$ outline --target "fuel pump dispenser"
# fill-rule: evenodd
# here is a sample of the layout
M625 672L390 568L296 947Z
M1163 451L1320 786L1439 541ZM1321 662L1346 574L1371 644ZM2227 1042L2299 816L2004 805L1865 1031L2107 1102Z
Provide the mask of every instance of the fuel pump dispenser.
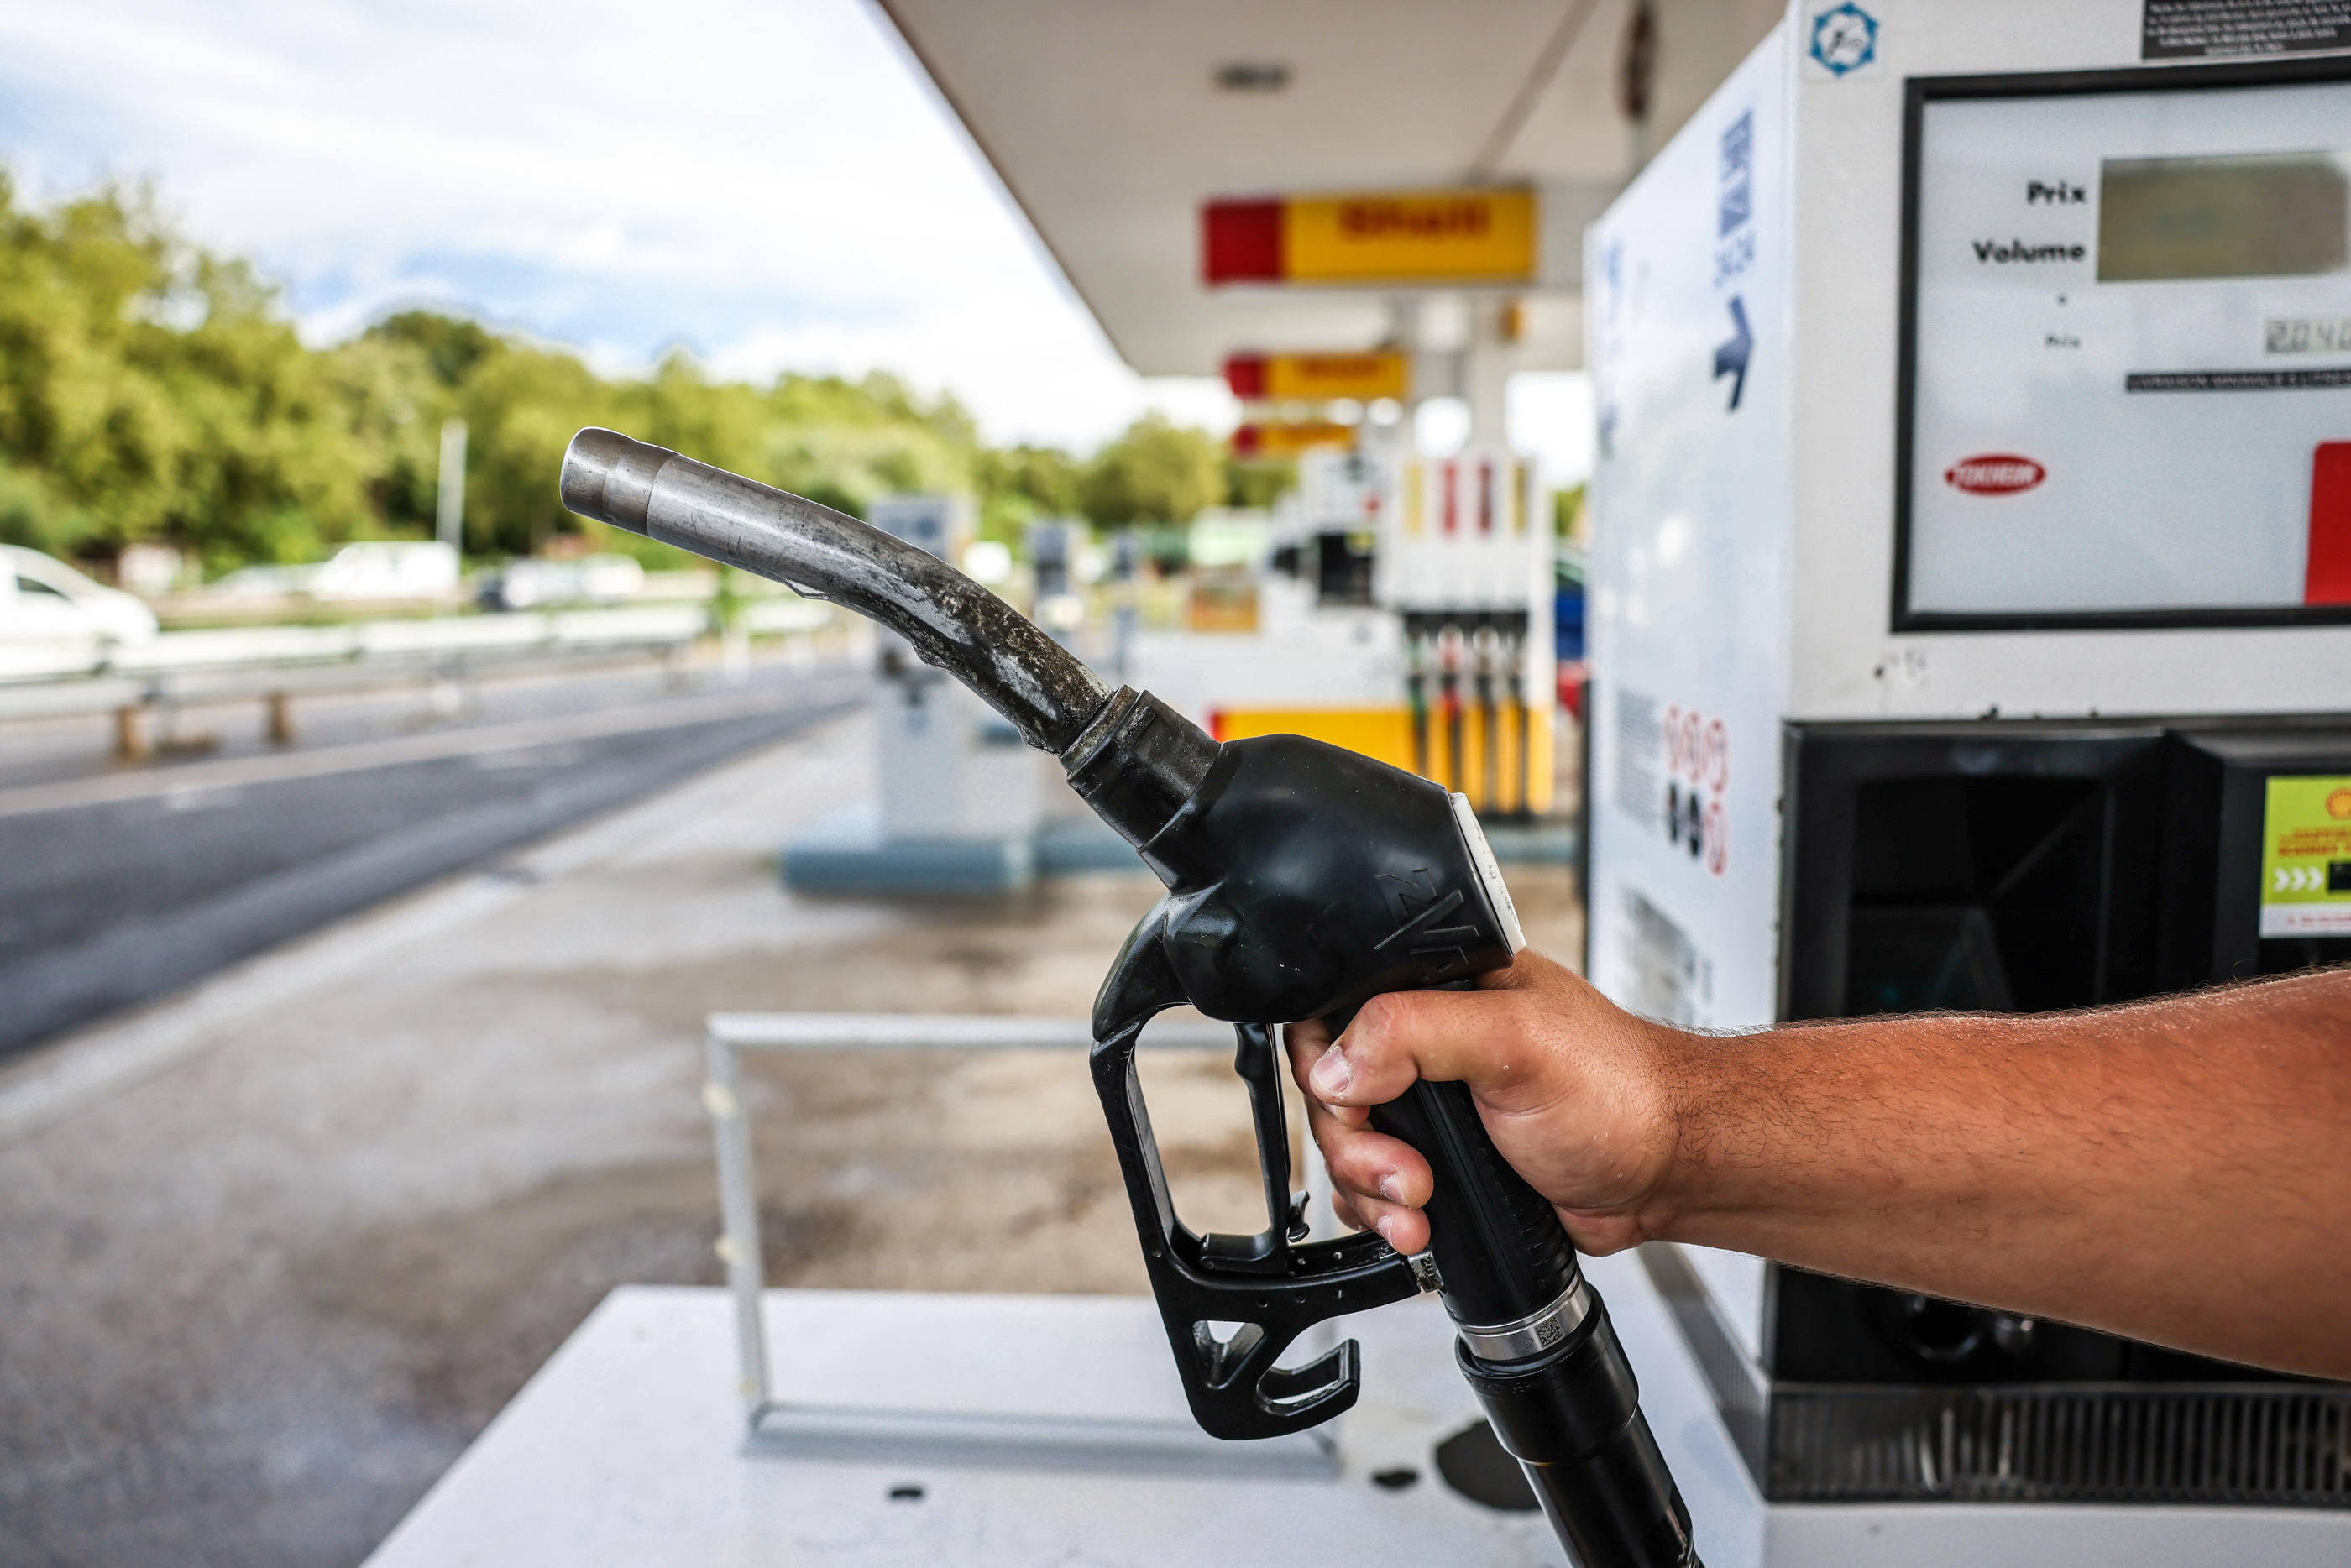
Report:
M1592 485L1589 974L1636 1012L1714 1030L1918 1009L2047 1011L2110 1002L2351 956L2351 35L2295 27L2285 5L1804 0L1589 231L1585 277L1601 452ZM1748 1511L1700 1521L1718 1559L1783 1564L1898 1561L2168 1564L2351 1560L2351 1391L1697 1248L1651 1245L1642 1257L1715 1401L1701 1423L1659 1417L1667 1453L1702 1427L1744 1459Z
M1640 1409L1632 1369L1552 1209L1499 1158L1459 1085L1421 1084L1374 1119L1425 1153L1436 1173L1430 1254L1407 1260L1370 1234L1310 1242L1290 1180L1274 1024L1352 1012L1381 991L1463 984L1509 961L1522 941L1509 894L1474 814L1461 794L1358 754L1297 736L1268 735L1220 743L1150 694L1110 686L1010 607L934 556L838 513L605 430L577 435L564 459L560 493L572 511L769 576L872 618L904 637L921 659L967 684L1036 746L1059 757L1071 786L1169 888L1119 954L1094 1007L1092 1073L1124 1177L1155 1293L1193 1414L1211 1435L1251 1439L1311 1428L1351 1407L1361 1386L1353 1340L1303 1366L1279 1364L1296 1337L1313 1324L1438 1288L1455 1323L1458 1366L1580 1568L1665 1568L1697 1563L1689 1517ZM1237 1070L1249 1085L1268 1207L1266 1229L1252 1235L1194 1234L1176 1214L1135 1073L1134 1049L1150 1016L1184 1002L1237 1026Z
M1301 640L1268 654L1274 674L1247 701L1220 700L1211 718L1225 739L1270 732L1306 732L1400 765L1468 796L1486 820L1538 818L1551 810L1553 781L1553 530L1534 462L1503 449L1478 447L1432 460L1396 452L1311 452L1299 459L1299 487L1282 501L1282 521L1301 541L1290 552L1301 572L1311 559L1316 599L1323 613L1376 618L1379 630L1353 643ZM1285 675L1295 689L1288 698L1276 695Z
M1401 618L1408 671L1434 670L1436 704L1425 711L1415 698L1415 769L1467 794L1489 815L1533 815L1549 807L1552 780L1552 703L1529 706L1529 692L1549 694L1554 685L1550 599L1554 540L1532 462L1506 452L1474 448L1447 459L1395 458L1388 464L1375 583L1377 600Z

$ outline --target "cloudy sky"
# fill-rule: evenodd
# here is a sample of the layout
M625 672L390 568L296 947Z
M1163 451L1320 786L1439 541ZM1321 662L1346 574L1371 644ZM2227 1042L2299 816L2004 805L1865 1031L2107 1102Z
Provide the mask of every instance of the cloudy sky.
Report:
M1123 367L1051 266L959 129L863 0L682 0L659 7L602 0L305 0L297 5L261 0L0 0L0 148L28 195L76 191L106 175L152 179L167 209L204 244L254 256L280 282L308 337L344 336L398 303L438 302L581 347L605 369L632 369L681 342L721 373L764 377L782 369L897 369L928 388L951 387L978 411L991 436L1092 442L1152 402L1212 423L1230 415L1214 383L1144 383Z
M928 389L951 389L977 411L988 436L1092 446L1150 405L1217 429L1230 423L1232 406L1217 382L1140 379L1120 363L955 121L867 0L0 0L0 151L27 196L69 193L109 176L152 182L167 211L202 244L254 258L280 283L308 337L331 341L401 304L439 304L580 347L605 371L633 371L681 343L717 373L763 379L781 369L895 370ZM1567 386L1523 388L1554 431Z

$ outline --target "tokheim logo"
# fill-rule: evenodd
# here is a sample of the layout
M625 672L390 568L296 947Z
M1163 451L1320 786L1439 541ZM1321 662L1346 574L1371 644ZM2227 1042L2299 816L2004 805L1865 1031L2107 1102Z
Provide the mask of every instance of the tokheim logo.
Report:
M1972 494L1997 495L2016 493L2037 486L2047 476L2044 467L2032 459L2012 454L1986 454L1966 458L1947 470L1944 476L1947 483L1959 490Z

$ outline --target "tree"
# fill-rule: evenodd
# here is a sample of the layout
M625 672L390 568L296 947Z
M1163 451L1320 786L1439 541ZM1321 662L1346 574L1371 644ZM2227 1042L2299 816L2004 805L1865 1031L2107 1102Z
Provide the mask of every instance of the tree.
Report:
M332 542L381 529L388 470L414 454L413 397L429 384L420 364L307 349L277 311L277 295L243 263L216 257L177 240L156 217L151 197L110 188L38 213L16 206L13 188L0 178L0 462L13 473L0 519L8 536L81 554L105 554L131 540L168 539L218 561L303 558Z
M1219 446L1206 431L1176 426L1163 414L1153 412L1137 421L1099 454L1084 473L1079 491L1084 514L1098 526L1122 526L1136 523L1185 524L1225 495L1226 483Z
M1224 468L1228 504L1237 508L1270 510L1280 498L1298 484L1298 465L1294 460L1249 461L1227 459Z
M314 558L349 538L430 535L435 514L440 426L453 417L468 425L465 545L475 553L521 553L590 525L561 507L555 483L562 450L582 425L606 424L857 514L892 492L976 493L985 528L1014 543L1033 518L1081 510L1099 523L1184 523L1225 494L1228 480L1214 441L1156 416L1138 421L1088 465L1045 446L987 452L968 412L951 397L925 398L894 377L781 376L765 385L712 379L688 354L672 352L645 378L600 378L576 354L442 311L401 310L345 343L317 350L299 341L274 290L245 263L193 247L170 231L147 194L110 187L39 213L22 208L0 174L0 537L71 555L102 556L134 540L165 540L198 554L209 568ZM668 547L612 532L605 546L683 565Z
M1040 518L1070 516L1079 512L1082 466L1060 449L1023 444L980 453L976 468L979 535L1018 547L1024 542L1028 525Z
M383 342L409 344L421 350L434 379L446 388L462 384L482 360L502 346L499 338L486 327L475 321L419 309L394 313L368 328L362 337Z

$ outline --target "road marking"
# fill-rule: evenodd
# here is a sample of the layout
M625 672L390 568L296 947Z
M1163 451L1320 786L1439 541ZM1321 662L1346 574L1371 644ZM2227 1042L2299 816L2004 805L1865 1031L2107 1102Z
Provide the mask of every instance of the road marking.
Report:
M665 787L632 805L523 848L501 865L455 875L335 921L311 935L274 945L181 991L118 1017L100 1019L0 1063L0 1146L27 1137L106 1096L236 1036L240 1022L279 1011L306 996L340 985L360 986L419 941L444 937L564 877L640 852L664 834L692 827L711 798L772 789L777 750L830 734L835 720L808 729Z

